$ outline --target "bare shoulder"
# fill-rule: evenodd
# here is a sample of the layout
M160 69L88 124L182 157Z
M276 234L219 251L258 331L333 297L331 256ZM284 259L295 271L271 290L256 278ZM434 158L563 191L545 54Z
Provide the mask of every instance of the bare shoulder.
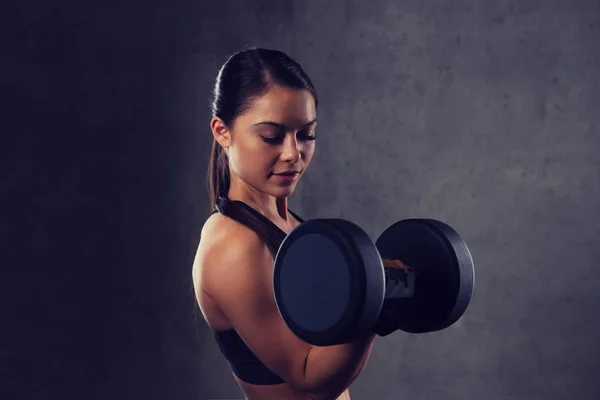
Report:
M266 261L271 257L267 247L257 234L251 229L230 218L219 213L215 213L208 218L202 229L200 241L194 262L193 271L195 284L205 289L214 279L217 273L221 278L229 274L243 275L244 271L251 264L236 262L241 259L255 260L259 259Z
M214 214L207 222L204 227L196 260L195 286L207 320L211 319L213 329L234 329L251 351L272 371L292 386L301 390L308 390L305 368L307 358L312 346L298 339L288 327L278 311L273 291L273 258L267 247L255 232L234 220Z

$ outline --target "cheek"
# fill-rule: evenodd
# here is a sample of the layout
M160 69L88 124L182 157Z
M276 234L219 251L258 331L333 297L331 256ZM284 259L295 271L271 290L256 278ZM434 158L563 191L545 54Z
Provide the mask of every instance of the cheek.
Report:
M303 152L305 162L308 163L310 162L313 156L315 150L315 146L316 145L312 144L307 146L306 147Z
M237 154L237 158L235 164L237 172L241 177L250 181L264 175L265 170L268 170L276 161L277 156L271 153L259 144L257 145L248 145Z

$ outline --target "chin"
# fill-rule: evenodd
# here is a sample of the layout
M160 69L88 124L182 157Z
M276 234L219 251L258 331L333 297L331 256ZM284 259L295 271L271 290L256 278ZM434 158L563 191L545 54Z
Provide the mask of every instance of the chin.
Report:
M284 187L279 187L279 190L274 191L273 196L277 198L286 198L292 195L295 191L295 184L294 186Z

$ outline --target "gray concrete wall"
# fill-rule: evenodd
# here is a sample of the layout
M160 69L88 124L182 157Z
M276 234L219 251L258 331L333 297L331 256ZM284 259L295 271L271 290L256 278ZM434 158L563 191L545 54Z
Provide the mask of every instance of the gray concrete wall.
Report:
M5 120L2 183L2 263L7 272L4 313L10 321L2 331L2 399L138 398L155 399L234 399L242 397L193 301L189 271L208 203L204 183L210 144L208 99L218 69L227 56L248 44L283 50L301 63L315 84L320 97L317 154L291 201L291 208L305 218L342 217L360 224L374 239L395 220L411 217L431 217L450 223L468 243L476 264L476 285L472 304L463 318L446 331L422 335L397 334L377 340L367 368L351 388L352 399L600 399L600 275L595 268L600 255L600 4L596 1L396 1L196 2L181 0L168 3L150 2L141 6L125 3L84 4L13 2L3 37L3 91L8 109Z
M600 254L600 6L594 2L464 2L383 1L361 2L296 2L286 33L267 38L241 36L228 52L247 43L283 49L302 64L314 81L321 99L319 134L316 156L290 204L304 217L342 217L357 222L375 239L391 222L408 217L433 217L453 225L468 243L476 264L476 287L472 303L463 319L445 331L418 336L401 333L378 340L366 369L350 390L355 399L436 399L440 398L499 399L595 399L600 397L600 347L596 341L600 332L600 281L595 262ZM205 346L215 360L219 357L210 340ZM290 18L271 9L272 20Z

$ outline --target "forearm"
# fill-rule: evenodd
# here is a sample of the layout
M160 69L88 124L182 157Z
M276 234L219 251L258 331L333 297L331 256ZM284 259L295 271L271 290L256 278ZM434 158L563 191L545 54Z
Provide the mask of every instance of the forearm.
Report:
M311 394L315 395L319 398L335 398L350 386L351 383L355 380L366 364L374 342L376 334L370 334L353 342L346 344L322 347L317 346L312 348L307 357L305 373L306 385L310 390Z

